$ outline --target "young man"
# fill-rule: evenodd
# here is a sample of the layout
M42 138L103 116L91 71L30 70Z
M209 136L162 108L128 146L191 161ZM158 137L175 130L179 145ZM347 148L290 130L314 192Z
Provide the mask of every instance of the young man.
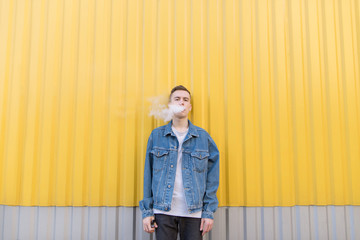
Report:
M192 124L188 119L188 115L192 107L190 102L191 98L190 93L186 88L180 85L173 88L170 95L169 104L182 106L184 110L175 114L169 123L153 130L148 140L144 172L144 197L140 204L143 220L143 227L146 232L151 233L155 231L157 240L175 240L179 231L181 240L193 240L202 239L203 235L211 230L213 225L213 215L217 208L218 204L216 193L219 183L219 152L215 143L208 133L203 129Z

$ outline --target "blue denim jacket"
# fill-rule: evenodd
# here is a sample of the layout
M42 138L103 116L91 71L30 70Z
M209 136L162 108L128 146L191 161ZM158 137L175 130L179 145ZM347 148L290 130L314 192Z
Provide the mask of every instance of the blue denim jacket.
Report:
M194 125L189 120L189 130L183 142L182 163L182 174L186 202L190 213L202 211L202 218L209 218L213 219L213 213L216 211L218 204L216 193L219 183L219 152L215 143L208 133L203 129ZM153 130L148 140L145 163L144 174L144 198L139 203L143 218L154 215L153 208L165 211L170 211L176 173L178 148L179 144L176 136L171 129L172 121L165 125Z

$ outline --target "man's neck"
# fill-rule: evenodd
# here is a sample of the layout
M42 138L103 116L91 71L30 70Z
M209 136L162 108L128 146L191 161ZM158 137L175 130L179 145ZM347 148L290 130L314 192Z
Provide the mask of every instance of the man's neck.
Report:
M172 126L177 130L177 131L182 132L186 131L188 127L188 118L184 118L180 119L178 118L173 118Z

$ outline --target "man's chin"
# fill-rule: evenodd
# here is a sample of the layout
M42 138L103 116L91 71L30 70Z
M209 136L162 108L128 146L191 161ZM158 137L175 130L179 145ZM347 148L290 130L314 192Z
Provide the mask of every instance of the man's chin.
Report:
M181 112L179 113L174 114L174 117L180 119L182 119L187 118L187 114Z

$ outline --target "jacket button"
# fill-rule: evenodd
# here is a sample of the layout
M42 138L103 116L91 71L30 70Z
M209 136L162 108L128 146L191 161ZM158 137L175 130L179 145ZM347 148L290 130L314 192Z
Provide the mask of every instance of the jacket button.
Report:
M171 185L168 185L168 188L171 188Z
M165 207L165 210L168 210L168 207Z
M171 165L171 168L173 168L173 165Z
M175 149L178 147L174 146L174 150Z

